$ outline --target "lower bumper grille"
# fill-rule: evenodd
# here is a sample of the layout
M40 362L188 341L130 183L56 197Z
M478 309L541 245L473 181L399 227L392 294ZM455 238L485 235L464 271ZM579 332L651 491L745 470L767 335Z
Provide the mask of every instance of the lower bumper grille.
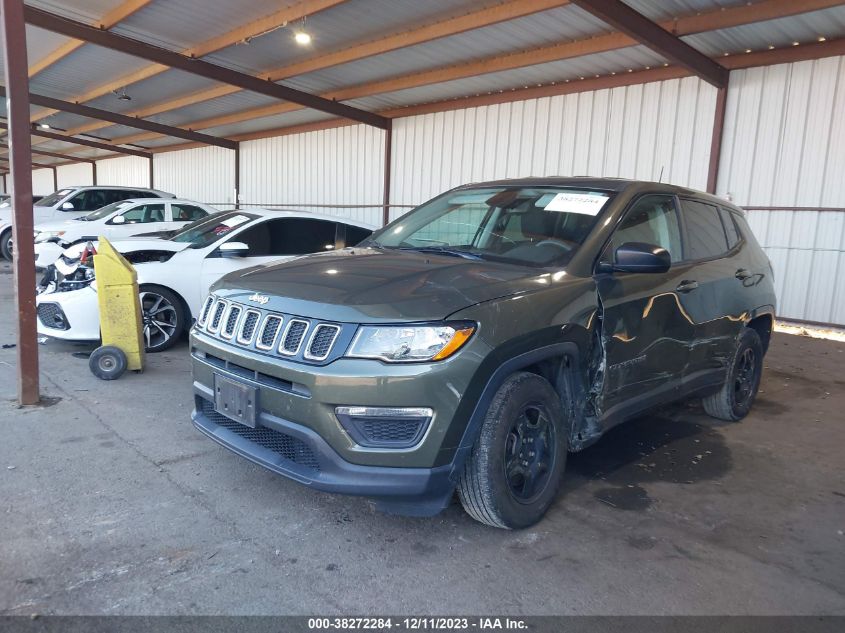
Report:
M285 459L305 468L319 472L320 468L319 462L314 452L309 445L297 438L265 427L249 428L215 411L212 403L204 398L198 398L198 408L201 413L216 425L222 427L251 442L275 453Z
M37 305L37 314L39 319L44 326L48 328L62 330L68 330L70 325L61 307L56 303L49 303L45 302Z

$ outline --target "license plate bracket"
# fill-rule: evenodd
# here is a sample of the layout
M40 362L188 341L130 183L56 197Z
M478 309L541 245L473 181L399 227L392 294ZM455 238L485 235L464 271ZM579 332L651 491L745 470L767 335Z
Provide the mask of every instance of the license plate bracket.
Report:
M256 387L229 378L218 374L214 374L214 407L216 412L250 428L256 428L257 395L258 391Z

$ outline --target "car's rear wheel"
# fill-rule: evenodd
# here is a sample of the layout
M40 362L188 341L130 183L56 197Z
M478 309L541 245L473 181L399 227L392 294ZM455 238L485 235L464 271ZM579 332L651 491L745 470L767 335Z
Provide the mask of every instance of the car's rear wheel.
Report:
M736 350L729 366L726 380L719 391L702 399L702 403L705 410L710 416L727 421L738 421L745 417L751 409L758 390L762 374L763 348L760 338L756 331L745 327L737 342Z
M467 513L475 519L491 526L509 529L525 528L539 521L555 499L563 477L568 449L565 415L559 397L547 380L535 374L520 372L509 377L496 393L489 407L478 438L466 463L458 487L460 500Z
M140 297L142 317L143 338L146 351L152 353L163 351L173 346L178 340L185 328L185 311L181 299L173 292L168 289L157 286L140 286Z
M0 254L5 259L12 262L13 256L12 230L8 229L1 234L0 235Z

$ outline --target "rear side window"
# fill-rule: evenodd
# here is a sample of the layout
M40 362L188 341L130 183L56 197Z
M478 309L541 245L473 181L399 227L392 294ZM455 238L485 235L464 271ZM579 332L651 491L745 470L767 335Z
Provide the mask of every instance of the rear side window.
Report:
M204 217L208 214L204 210L194 205L180 204L171 204L172 214L174 221L193 221Z
M728 242L729 249L731 249L738 244L741 239L732 213L725 209L720 207L719 210L726 234Z
M336 232L336 222L303 218L284 218L271 220L261 223L236 236L233 240L247 243L249 247L249 256L279 256L296 255L327 251L335 248Z
M694 260L711 258L723 255L729 248L724 227L716 206L693 200L681 199L681 206L687 230L687 259Z

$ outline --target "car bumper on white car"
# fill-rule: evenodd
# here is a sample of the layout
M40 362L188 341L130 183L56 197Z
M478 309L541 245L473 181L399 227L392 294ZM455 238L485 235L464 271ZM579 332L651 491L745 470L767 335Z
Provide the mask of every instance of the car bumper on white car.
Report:
M36 299L38 319L37 328L39 334L53 338L65 340L81 341L98 340L100 336L98 299L96 291L89 286L78 290L40 294Z

